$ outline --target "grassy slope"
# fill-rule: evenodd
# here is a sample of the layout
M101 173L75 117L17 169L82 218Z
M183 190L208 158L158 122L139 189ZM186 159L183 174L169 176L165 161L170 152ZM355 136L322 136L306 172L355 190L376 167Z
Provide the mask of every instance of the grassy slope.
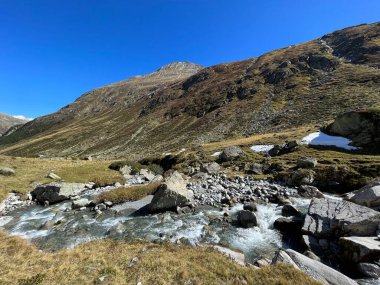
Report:
M112 162L108 161L95 161L73 160L49 160L33 158L24 158L4 156L0 156L0 166L5 166L14 168L16 171L16 176L0 176L0 201L4 199L9 192L13 191L21 193L26 193L32 190L31 183L34 182L51 182L52 180L45 177L52 171L59 176L66 182L78 182L82 183L92 181L112 183L115 182L123 182L123 178L119 172L108 169L108 165Z
M315 285L320 284L301 272L284 265L279 265L258 270L239 266L226 257L209 248L196 248L167 244L159 245L144 243L129 243L108 240L96 241L81 245L74 249L66 250L54 253L41 252L21 238L12 237L0 232L0 283L4 285L18 284L22 285L53 284L69 284L73 285L96 284L136 284L140 282L151 285L158 284L184 284L190 280L194 284L238 284L275 285ZM127 267L133 257L138 257L139 262L131 267ZM99 277L105 276L104 282L100 282Z
M189 145L240 137L253 134L280 131L294 127L321 124L334 118L337 114L354 109L371 107L378 104L380 73L376 68L380 61L378 40L380 27L379 23L346 29L323 37L334 50L329 49L319 39L301 44L273 51L256 58L209 67L189 78L153 92L139 92L137 101L121 108L124 99L128 99L127 89L120 89L116 86L112 92L100 87L93 99L99 103L100 112L88 112L86 97L66 108L64 114L76 114L75 110L80 110L82 115L63 120L59 113L39 120L8 137L1 139L0 152L12 155L29 156L45 153L49 155L78 156L85 154L95 154L101 157L140 157L180 149ZM112 101L104 102L99 98L106 98ZM113 93L121 95L122 100L117 96L113 98ZM351 57L362 59L348 61ZM115 99L116 106L109 105ZM33 127L39 131L32 133ZM308 60L314 57L318 60Z

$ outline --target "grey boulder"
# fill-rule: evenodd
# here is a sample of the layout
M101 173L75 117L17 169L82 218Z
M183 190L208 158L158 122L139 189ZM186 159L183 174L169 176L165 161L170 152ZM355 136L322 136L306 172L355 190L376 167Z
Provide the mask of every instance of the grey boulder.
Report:
M323 284L328 285L358 285L358 283L348 277L328 266L316 260L310 258L291 249L287 249L286 251L281 251L278 253L276 255L272 262L272 263L276 264L281 262L286 263L304 272L311 277Z
M322 192L316 187L309 185L301 185L298 189L298 194L301 196L305 198L323 198L324 196Z
M85 184L77 183L61 183L53 182L53 183L38 185L31 193L32 199L37 201L39 203L44 204L46 200L50 204L58 203L59 202L70 199L70 197L79 195L85 188Z
M380 179L376 179L376 180L369 184L356 191L351 192L346 194L346 199L357 204L376 209L380 209Z
M257 226L257 220L256 216L252 211L246 210L242 210L238 212L237 218L239 225L245 228L249 228Z
M339 240L339 244L341 247L344 256L357 263L360 262L370 262L380 260L380 242L377 237L365 237L353 236L351 237L341 237Z
M317 159L316 159L312 157L302 157L298 159L297 163L297 167L302 168L313 168L317 166Z
M150 210L153 212L160 212L170 210L176 210L177 207L182 207L188 205L191 201L193 197L193 193L186 188L187 182L182 176L179 172L175 171L168 177L164 181L154 195L150 205Z
M85 207L87 207L90 203L90 201L88 199L84 198L80 199L79 199L72 202L72 209L79 209Z
M346 201L342 201L337 199L325 198L319 199L313 198L311 202L302 228L303 232L316 237L322 238L337 237L345 235L351 235L366 236L375 235L380 221L380 213L368 208Z
M225 148L220 155L220 159L223 161L229 161L239 157L243 156L244 153L243 152L241 148L237 146L232 146Z
M217 174L220 170L220 165L218 163L214 162L210 163L202 164L200 170L203 172L210 174Z

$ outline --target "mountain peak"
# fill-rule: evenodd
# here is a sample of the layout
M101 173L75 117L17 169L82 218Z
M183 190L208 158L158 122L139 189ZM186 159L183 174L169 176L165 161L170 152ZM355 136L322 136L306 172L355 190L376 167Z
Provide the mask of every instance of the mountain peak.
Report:
M179 62L173 62L165 65L158 69L156 72L165 71L198 71L203 68L204 68L202 65L196 64L186 61L182 62L178 61Z

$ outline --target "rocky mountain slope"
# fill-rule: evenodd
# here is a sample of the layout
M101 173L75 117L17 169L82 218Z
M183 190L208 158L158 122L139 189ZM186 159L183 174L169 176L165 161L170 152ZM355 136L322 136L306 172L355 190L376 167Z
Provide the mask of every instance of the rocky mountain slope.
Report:
M4 134L12 127L22 125L29 121L26 119L19 118L12 116L6 114L0 113L0 136Z
M81 96L78 100L55 113L32 121L10 135L0 139L0 152L8 154L30 156L41 154L58 156L78 156L90 154L102 157L133 156L139 157L166 151L177 150L190 144L195 144L308 125L323 124L343 112L355 109L372 107L378 104L380 91L380 22L343 29L305 43L273 51L256 58L204 68L190 63L172 63L146 76L140 76L93 90Z

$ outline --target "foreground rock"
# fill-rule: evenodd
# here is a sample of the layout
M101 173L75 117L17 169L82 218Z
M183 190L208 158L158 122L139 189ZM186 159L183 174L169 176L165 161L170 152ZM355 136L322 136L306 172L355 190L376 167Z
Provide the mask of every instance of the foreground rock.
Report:
M7 176L14 176L16 173L14 169L7 167L0 167L0 175Z
M39 203L43 204L46 202L52 204L67 200L74 196L80 195L81 192L85 190L85 184L77 183L57 183L53 183L45 184L37 186L31 193L32 199L37 201Z
M345 235L371 236L376 234L380 220L380 213L368 208L350 202L327 198L318 199L314 198L311 202L308 210L302 230L306 233L318 237L337 237Z
M380 147L380 109L370 109L368 110L359 110L355 111L347 112L338 116L332 124L325 128L325 132L332 135L342 136L348 138L352 141L351 145L359 147Z
M376 237L363 237L353 236L351 237L344 237L340 238L339 243L343 251L344 256L357 263L360 262L376 262L380 260L380 240Z
M214 245L213 248L218 251L230 258L239 265L244 266L246 265L245 261L245 257L244 253L237 251L224 247L218 245Z
M330 285L358 285L358 283L348 277L326 265L318 261L305 256L293 250L289 249L287 250L278 252L273 260L274 264L282 262L282 263L286 263L304 272L308 275L315 279L323 284Z
M193 195L191 191L187 190L186 186L187 184L186 180L183 178L179 172L176 171L168 177L165 180L160 186L154 196L150 205L150 210L153 212L160 212L170 210L176 210L177 207L182 207L188 205L192 201Z
M378 179L371 183L372 184L367 185L356 191L351 192L346 195L346 199L355 203L361 205L375 209L379 209L380 207L380 179Z
M88 199L84 198L80 199L79 199L72 202L72 209L80 209L84 207L87 207L90 203L90 201Z

